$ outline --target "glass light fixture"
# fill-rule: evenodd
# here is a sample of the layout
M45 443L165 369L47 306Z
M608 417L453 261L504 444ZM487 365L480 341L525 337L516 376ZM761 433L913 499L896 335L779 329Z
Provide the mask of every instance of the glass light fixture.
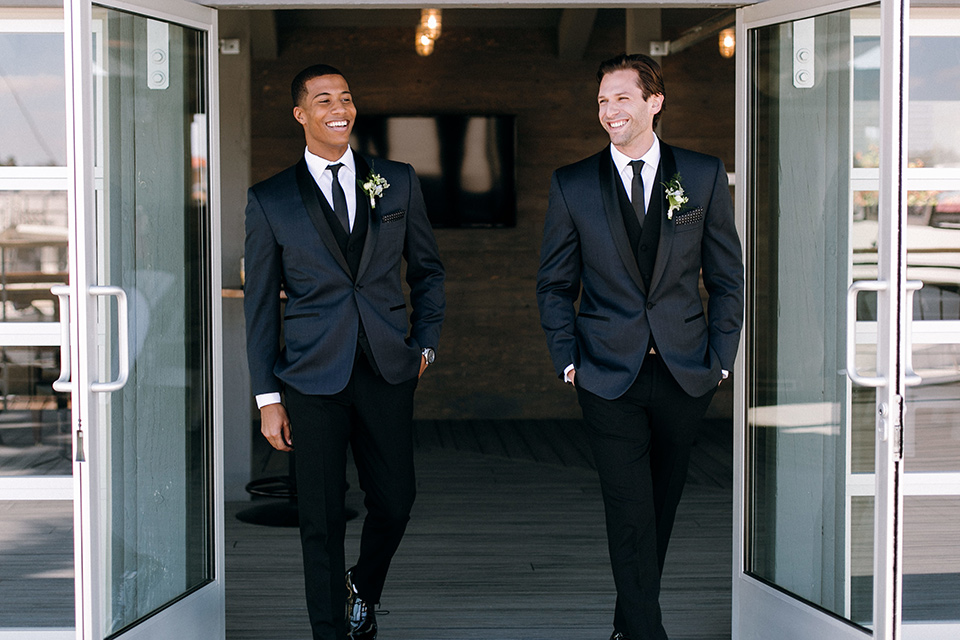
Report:
M421 56L427 56L431 55L434 49L434 41L424 29L423 30L422 24L417 30L415 40L415 48L417 53Z
M735 35L735 31L730 27L719 32L719 47L720 55L724 58L730 58L734 56L736 44Z
M429 38L433 40L439 39L442 28L442 11L439 9L422 9L420 27Z

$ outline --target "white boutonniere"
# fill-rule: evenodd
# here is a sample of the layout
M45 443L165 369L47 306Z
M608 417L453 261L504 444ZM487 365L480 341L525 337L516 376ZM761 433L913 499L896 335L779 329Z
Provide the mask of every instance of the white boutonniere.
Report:
M382 176L376 173L371 169L367 177L363 181L358 180L363 191L369 198L371 209L375 209L376 203L375 198L381 198L384 191L391 186Z
M681 177L679 173L676 173L670 182L663 185L665 189L665 193L669 204L667 215L668 220L672 220L673 213L678 210L690 200L685 194L684 190L681 183Z

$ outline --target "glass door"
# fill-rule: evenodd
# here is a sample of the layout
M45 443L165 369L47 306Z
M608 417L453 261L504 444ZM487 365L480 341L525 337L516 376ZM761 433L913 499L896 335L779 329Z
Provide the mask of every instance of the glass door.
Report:
M215 167L217 133L215 12L183 1L90 3L89 0L66 2L72 126L70 210L74 221L76 269L69 290L69 322L71 378L59 386L71 389L74 407L76 504L77 630L80 638L222 638L224 634L220 438L220 352L218 209Z
M960 638L960 549L955 542L960 523L960 433L956 432L960 407L960 193L960 41L960 6L936 8L928 5L910 8L906 116L905 223L906 278L913 283L912 300L906 300L912 314L910 363L916 375L906 390L902 453L903 534L902 621L905 640ZM877 208L879 181L880 26L877 20L862 20L853 25L854 59L853 160L854 279L876 280ZM869 425L853 434L852 469L847 481L855 504L855 522L863 522L863 510L873 498L875 478ZM876 346L876 311L873 299L864 299L857 313L857 344L862 357L870 358ZM866 415L874 402L872 390L854 388L854 402ZM859 559L870 556L866 546Z
M74 638L73 497L71 422L71 398L55 392L51 386L60 374L60 309L51 287L68 283L67 143L66 126L63 10L56 8L0 8L0 148L0 604L0 639L34 640Z
M905 272L903 163L901 93L901 49L907 9L894 1L880 3L770 0L738 12L738 191L747 265L747 312L739 379L744 382L735 414L738 418L733 632L735 638L899 638L903 572L902 431L906 383L916 383L908 358L909 299L918 283L907 283ZM860 207L864 191L857 186L861 137L872 135L877 162L873 166L874 205L869 221ZM865 79L858 71L870 64L875 71L871 122L865 125L861 111ZM872 29L875 48L867 52L860 38L864 29Z

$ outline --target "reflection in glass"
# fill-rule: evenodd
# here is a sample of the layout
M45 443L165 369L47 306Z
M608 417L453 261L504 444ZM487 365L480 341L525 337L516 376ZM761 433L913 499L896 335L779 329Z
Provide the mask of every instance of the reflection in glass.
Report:
M908 167L960 167L960 56L960 33L950 33L946 30L937 35L926 35L931 28L935 29L942 10L912 8L911 13L911 26L916 33L911 36L909 48ZM876 34L862 33L854 38L854 124L853 129L854 151L854 167L875 168L879 166L880 40Z
M0 115L0 166L66 166L66 133L64 43L63 33L0 33Z
M848 488L850 434L854 420L863 420L872 433L873 413L860 398L852 399L845 370L846 290L853 276L848 265L849 256L861 243L857 228L851 229L851 163L852 74L855 57L853 30L857 19L877 17L874 9L857 9L814 18L816 60L852 62L818 65L815 86L801 89L793 83L793 23L774 25L752 31L756 62L751 95L754 156L749 211L747 360L749 476L748 572L828 611L862 624L871 624L870 612L852 606L854 583L861 598L872 599L872 561L851 565L850 555L873 537L872 511L853 521L851 492ZM863 444L862 457L873 459L872 440Z
M130 380L122 390L105 396L99 427L108 439L110 468L105 472L107 525L102 543L109 558L107 596L103 601L105 626L110 633L121 631L211 579L211 523L209 519L210 365L211 345L205 283L209 281L210 265L204 251L209 233L207 194L207 145L203 32L111 10L95 9L95 63L105 71L97 94L104 127L97 132L104 152L99 159L105 186L96 193L100 283L123 287L129 299ZM116 304L101 298L100 314L108 340L98 370L116 373ZM165 86L150 85L147 72L148 39L151 49L165 49L168 72Z
M950 622L960 621L960 547L956 533L960 528L960 496L905 496L904 502L903 618L905 622ZM909 629L905 629L904 637L910 638Z
M0 191L0 321L45 322L59 322L59 308L56 297L49 290L54 285L68 283L68 249L67 194L61 191Z
M71 501L0 501L0 604L0 633L13 629L21 631L31 627L51 627L74 628L74 566L73 543L73 506Z
M0 476L70 475L72 471L71 419L68 394L53 393L51 384L60 374L59 347L0 347L0 432Z

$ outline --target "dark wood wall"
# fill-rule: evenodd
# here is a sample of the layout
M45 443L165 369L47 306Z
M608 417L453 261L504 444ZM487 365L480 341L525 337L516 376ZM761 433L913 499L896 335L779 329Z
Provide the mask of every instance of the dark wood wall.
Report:
M448 312L436 363L421 382L416 415L425 418L579 418L575 395L555 377L539 322L534 291L540 241L551 171L600 150L608 141L597 121L595 72L599 61L623 51L625 39L623 10L601 10L582 62L558 60L556 27L446 27L433 55L422 59L413 51L413 25L325 28L320 20L280 20L279 59L252 63L252 178L257 182L296 162L304 148L302 128L293 120L288 83L301 68L320 61L341 68L350 84L361 119L366 114L497 113L517 116L517 227L510 229L437 229L437 238L447 271ZM660 127L663 140L720 156L732 172L734 148L734 63L720 58L714 37L690 50L663 60L668 106ZM663 11L664 36L669 39L709 15L700 10Z

